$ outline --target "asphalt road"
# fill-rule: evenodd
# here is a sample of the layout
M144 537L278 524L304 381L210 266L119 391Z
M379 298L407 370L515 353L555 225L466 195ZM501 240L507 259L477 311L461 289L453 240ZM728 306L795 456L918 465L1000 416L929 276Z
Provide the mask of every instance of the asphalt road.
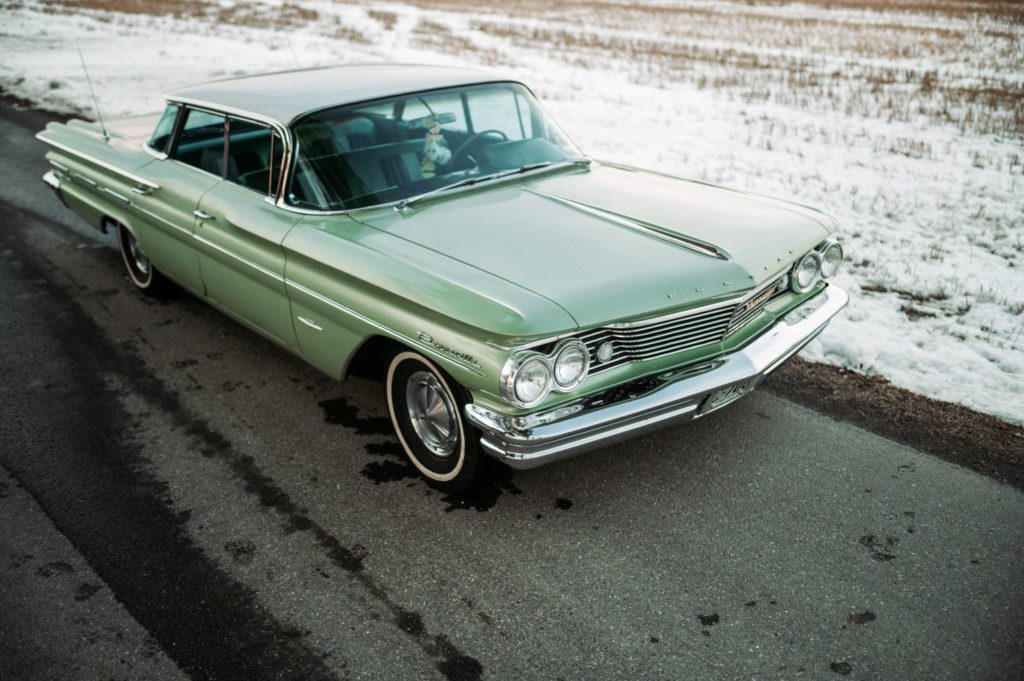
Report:
M1024 679L1024 493L761 391L703 420L546 468L520 473L492 466L482 490L468 498L447 497L424 484L398 455L379 385L362 380L338 385L190 296L158 304L131 292L110 238L95 234L59 205L41 183L43 147L30 136L44 119L5 108L0 124L4 179L0 186L0 369L0 523L0 679L192 678L387 679L833 679Z

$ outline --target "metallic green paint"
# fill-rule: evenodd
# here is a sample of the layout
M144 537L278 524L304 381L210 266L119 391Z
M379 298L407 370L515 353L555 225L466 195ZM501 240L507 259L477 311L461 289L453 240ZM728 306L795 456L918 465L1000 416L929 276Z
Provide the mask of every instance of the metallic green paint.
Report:
M70 207L99 229L107 219L124 224L137 238L159 271L333 377L344 378L351 357L367 339L380 335L426 354L472 394L472 402L509 415L538 411L641 377L720 355L743 346L790 309L820 290L820 286L802 296L790 293L773 300L756 320L717 343L593 374L573 393L553 393L530 411L514 408L498 396L498 377L513 348L616 322L643 319L738 297L781 272L835 229L835 221L813 210L785 202L605 163L516 177L433 197L401 212L390 207L339 214L302 214L195 168L143 150L155 117L110 122L111 141L104 141L94 125L81 122L52 123L38 137L52 146L47 155ZM727 255L723 259L695 249L685 241L712 245ZM195 218L196 209L214 218Z
M827 237L829 230L813 219L742 194L653 175L642 177L637 173L599 166L592 169L570 170L529 182L509 181L422 204L408 211L381 210L358 213L358 219L395 236L529 290L563 308L582 329L613 322L653 317L705 303L736 297L777 275L795 259ZM724 261L573 208L549 197L562 197L720 246L732 256ZM534 328L521 335L542 336L572 329Z
M195 222L195 248L207 297L221 306L231 310L287 347L298 350L298 344L285 282L286 253L281 244L301 216L283 211L267 201L263 195L225 180L214 185L199 201L199 212L212 216L208 219L198 218Z

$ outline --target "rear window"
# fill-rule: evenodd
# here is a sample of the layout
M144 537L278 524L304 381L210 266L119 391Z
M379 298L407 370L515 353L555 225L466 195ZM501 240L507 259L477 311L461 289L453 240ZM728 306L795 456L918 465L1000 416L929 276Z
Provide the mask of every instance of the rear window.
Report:
M179 161L220 177L224 176L226 116L191 108L186 110L186 117L171 157Z
M280 136L267 126L244 120L232 118L229 121L228 144L228 159L226 179L235 183L266 195L276 196L279 181L283 147Z
M148 143L149 147L159 152L166 152L171 138L180 108L178 104L170 104L166 108L157 124L153 134Z

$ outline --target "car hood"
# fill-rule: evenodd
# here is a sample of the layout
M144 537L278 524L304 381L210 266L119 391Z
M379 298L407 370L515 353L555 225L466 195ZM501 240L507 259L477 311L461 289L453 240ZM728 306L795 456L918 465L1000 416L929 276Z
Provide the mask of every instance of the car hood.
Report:
M406 211L384 210L358 214L360 220L394 236L442 254L553 301L571 315L581 327L652 316L739 295L774 276L825 237L833 225L827 216L794 204L637 170L597 164L590 169L495 185L418 202Z

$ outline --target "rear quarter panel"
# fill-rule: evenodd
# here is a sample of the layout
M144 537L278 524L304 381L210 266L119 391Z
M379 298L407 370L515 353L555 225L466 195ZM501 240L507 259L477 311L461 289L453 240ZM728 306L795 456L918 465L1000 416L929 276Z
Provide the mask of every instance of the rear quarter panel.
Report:
M152 159L143 149L138 139L113 134L109 140L105 140L96 125L72 119L67 124L52 122L37 137L51 146L45 157L62 183L61 189L70 208L95 228L103 229L103 217L110 217L129 225L133 220L128 204L133 195L132 188L141 186L133 172Z

